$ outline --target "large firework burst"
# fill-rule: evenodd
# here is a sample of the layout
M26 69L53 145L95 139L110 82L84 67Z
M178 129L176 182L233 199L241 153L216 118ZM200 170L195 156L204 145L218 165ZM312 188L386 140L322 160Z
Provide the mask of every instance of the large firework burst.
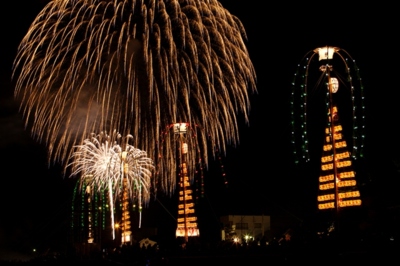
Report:
M73 151L72 147L81 144L90 132L98 132L109 128L116 129L124 135L131 134L133 145L150 153L154 159L164 160L163 154L158 154L163 129L174 123L185 122L197 129L195 136L203 160L207 164L209 151L219 150L224 152L227 144L236 145L239 140L237 115L242 114L247 123L250 107L249 92L255 92L255 72L245 45L246 33L241 21L229 12L216 0L53 0L37 16L20 44L14 67L14 75L18 76L16 84L15 95L21 102L22 111L36 138L47 143L50 160L66 162ZM176 161L162 162L167 170L176 169ZM164 143L167 148L174 145ZM164 171L163 176L169 175Z

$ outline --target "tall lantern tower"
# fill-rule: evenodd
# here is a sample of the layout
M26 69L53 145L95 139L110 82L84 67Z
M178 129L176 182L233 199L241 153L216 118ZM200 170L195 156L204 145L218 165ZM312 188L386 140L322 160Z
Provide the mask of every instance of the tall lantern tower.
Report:
M197 217L195 214L193 194L191 187L190 180L188 174L188 166L187 162L188 150L189 148L186 139L186 135L188 127L188 123L174 123L174 134L179 135L179 157L180 161L179 168L180 166L179 177L179 191L178 214L176 234L176 237L183 237L187 244L189 237L194 237L199 236L199 230L197 224Z
M356 185L355 172L353 168L350 153L348 150L347 143L343 136L343 129L339 119L338 108L334 101L334 94L338 92L339 88L339 82L337 78L332 76L333 65L326 64L321 66L320 69L325 75L327 82L326 82L329 100L328 105L328 114L327 125L325 129L325 138L321 160L321 174L319 178L319 185L318 208L319 210L335 208L337 213L340 208L352 206L361 206L360 193ZM337 48L329 47L315 49L319 54L321 60L332 59L334 53Z
M310 160L308 139L309 135L308 129L310 106L311 99L321 97L325 98L325 105L317 108L325 108L326 119L324 140L320 165L320 174L318 182L317 208L322 211L332 210L336 217L342 208L361 206L362 202L353 163L358 159L363 156L365 123L364 108L364 94L358 67L355 62L347 52L337 47L326 46L314 50L306 54L295 75L292 85L292 142L294 146L294 152L296 163ZM308 89L310 81L312 81L311 63L316 61L317 55L319 66L316 72L321 74L315 77L316 84L313 88L313 98L309 94ZM347 111L343 112L348 114L346 123L342 124L339 117L341 107ZM347 141L350 135L345 133L352 132L352 143ZM318 96L316 88L320 85L322 93ZM347 132L343 129L345 125L349 127ZM339 68L341 62L344 68ZM296 111L301 115L295 116ZM352 122L352 130L349 122ZM350 113L353 115L351 120ZM301 145L297 145L300 141Z
M122 215L121 220L122 218L121 225L121 244L125 245L123 244L131 243L132 241L131 221L130 217L129 202L130 204L128 193L128 184L127 180L128 170L128 165L126 162L127 153L128 152L124 151L121 154L121 172L123 175L123 180L122 201Z

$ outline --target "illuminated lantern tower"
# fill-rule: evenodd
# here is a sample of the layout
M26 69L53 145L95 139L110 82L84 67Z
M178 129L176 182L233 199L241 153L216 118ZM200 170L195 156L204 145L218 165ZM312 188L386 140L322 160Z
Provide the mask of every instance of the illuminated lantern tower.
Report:
M304 161L309 161L308 124L310 107L309 103L311 98L308 94L308 84L314 77L317 85L322 85L322 96L325 100L326 119L325 135L321 160L321 169L319 179L319 191L317 199L318 210L333 210L338 213L339 209L361 205L360 192L358 188L353 162L360 157L363 157L364 137L364 97L359 70L354 61L347 52L340 48L327 46L315 49L304 57L305 64L299 64L299 68L295 75L292 94L292 122L293 128L292 133L296 162L300 162L299 153ZM348 145L344 131L344 126L339 119L339 107L344 107L349 115L352 114L352 119L347 120L347 127L352 122L353 128L352 132L353 142ZM313 77L311 73L312 63L315 59L319 56L319 65L318 70L319 76ZM301 145L301 153L296 145L300 139ZM341 69L335 67L340 63L345 66ZM295 111L300 111L299 118L294 115ZM300 138L295 132L301 131ZM313 95L313 99L319 96ZM300 90L301 94L295 92Z
M318 207L320 210L334 208L339 212L339 208L353 206L361 206L360 193L356 185L355 173L352 166L352 162L350 154L348 150L346 141L343 136L343 131L342 126L339 121L338 109L334 102L334 94L338 92L339 88L339 82L337 78L332 76L332 66L328 63L319 68L325 75L328 94L328 124L325 130L325 143L323 147L323 154L321 160L321 174L319 178L319 186ZM320 54L320 60L327 60L332 59L333 55L337 48L329 47L315 49Z
M332 106L329 116L329 124L326 128L326 132L325 143L323 147L323 155L321 159L321 174L319 178L319 185L318 208L321 210L334 208L338 211L341 207L357 206L361 205L360 193L356 185L355 172L353 169L350 153L347 149L347 144L343 137L342 130L342 126L339 122L338 111L336 106Z
M185 242L188 242L188 238L191 237L199 236L199 230L197 226L197 218L195 214L194 203L190 181L189 179L187 165L188 147L187 140L186 142L187 123L175 123L174 126L174 134L179 135L180 164L179 181L179 193L178 214L176 234L176 237L184 237Z
M121 155L121 171L123 175L123 180L122 201L122 210L121 227L120 225L121 231L121 244L124 244L131 243L131 237L132 233L131 228L131 224L129 207L130 199L129 201L127 178L128 169L128 165L126 162L126 158L127 154L124 150Z

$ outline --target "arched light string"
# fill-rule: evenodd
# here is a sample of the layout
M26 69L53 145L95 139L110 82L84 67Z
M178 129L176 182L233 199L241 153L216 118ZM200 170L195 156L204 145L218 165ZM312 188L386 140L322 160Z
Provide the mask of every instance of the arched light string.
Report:
M71 205L71 228L74 228L75 209L75 205L76 197L79 187L79 180L75 185L74 189L73 190L72 200Z
M108 188L100 188L95 184L92 185L92 197L94 198L95 212L95 218L96 216L95 223L95 224L98 229L98 220L102 221L101 222L101 230L106 230L107 220L107 215L109 215L113 217L108 220L111 224L110 226L112 229L115 223L113 216L114 218L116 215L116 209L115 204L111 205L111 207L109 203L113 200L116 200L116 198L112 199L112 197L110 197L109 190ZM84 192L85 188L83 186L86 186L85 182L82 186ZM115 193L114 189L113 191L113 195ZM100 216L99 214L100 211Z
M296 133L299 125L301 133L301 159L307 162L310 160L309 153L309 145L307 127L307 101L308 97L307 92L309 64L314 55L312 50L306 54L298 65L292 83L291 104L291 126L292 130L291 134L293 150L293 154L295 159L296 164L300 162L299 155L297 151L297 137ZM295 121L297 121L296 112L297 104L301 104L300 105L300 125ZM299 103L296 98L298 92L300 94L300 98ZM297 88L298 85L301 88Z
M307 52L306 54L298 65L292 83L291 99L290 103L291 107L291 135L293 150L293 154L296 164L302 161L310 161L309 150L309 145L307 127L307 94L309 67L313 57L318 54L315 50ZM350 56L348 52L342 49L340 49L333 52L341 58L345 65L347 74L347 81L350 85L352 105L353 126L352 133L353 145L352 158L356 159L364 156L365 133L365 104L364 89L359 69L354 59ZM299 156L297 138L299 129L300 127L301 149L301 153ZM329 111L329 90L327 93L326 107ZM350 60L346 58L340 53L341 51L350 58ZM356 77L357 88L353 78L354 74ZM350 63L353 67L353 69L350 68ZM330 126L330 122L328 120L328 126ZM295 114L300 111L299 115Z
M79 214L79 227L83 229L86 225L85 220L86 218L85 213L88 208L87 203L85 191L87 186L86 182L82 183L82 185L78 179L73 190L71 209L71 228L74 229L75 227L75 215L78 210ZM106 214L110 211L109 207L107 203L107 199L106 190L104 189L99 190L95 188L92 189L93 193L94 217L94 226L98 229L100 223L102 231L106 229ZM80 192L80 200L78 204L80 205L78 209L75 207L77 203L77 196Z
M96 229L98 226L99 212L98 214L99 209L98 202L99 204L98 199L99 201L98 193L94 193L94 225Z
M84 183L82 189L83 187L81 195L81 203L80 222L81 228L84 228L85 224L85 193L82 192L86 191L86 183Z
M329 89L326 89L326 93L325 108L325 113L328 114L327 119L327 124L326 128L327 128L331 129L333 121L332 122L330 118L331 116L331 111L330 106L331 108L330 97L330 93ZM326 71L324 76L325 78L325 88L329 88L329 79L328 74ZM327 131L329 132L328 135L331 140L333 140L334 136L333 135L333 131L331 130ZM329 66L329 59L327 65L326 63L326 68L330 67ZM333 154L332 155L333 157Z
M365 114L364 89L361 78L360 71L355 61L346 50L342 49L334 53L340 56L345 65L347 74L347 81L349 82L351 91L352 109L353 121L352 138L353 142L352 149L352 158L356 160L359 156L361 159L364 155L365 131ZM359 103L356 98L355 85L353 81L353 76L355 73L357 85L359 86ZM349 58L345 58L339 51L343 51ZM353 65L353 73L349 65ZM359 111L356 109L358 108L362 109ZM361 126L361 129L358 127Z
M198 166L196 167L195 174L196 177L194 181L195 199L195 203L198 203L199 198L204 198L204 174L203 167L204 169L203 160L200 158L202 157L199 157ZM200 156L200 150L198 150L198 156Z
M193 172L194 176L195 177L193 181L194 185L195 197L195 203L198 203L199 198L204 198L204 164L200 148L197 144L197 139L196 141L197 136L194 129L189 123L189 129L191 130L192 134L190 134L190 138L192 139L193 147L192 148L196 150L197 155L195 161L196 161L195 168Z
M296 165L299 161L297 153L296 144L296 142L295 137L296 139L295 130L295 112L294 108L295 98L295 93L296 77L297 77L299 73L299 69L300 65L299 64L296 72L295 72L293 81L292 82L291 101L290 100L291 114L291 141L293 148L293 155L295 159L295 161Z
M356 159L357 156L364 157L365 132L365 103L364 88L361 77L360 72L360 70L357 65L354 59L353 62L353 66L354 70L356 73L357 80L359 81L360 85L360 109L361 107L360 114L361 118L359 119L354 119L353 122L353 127L357 130L353 131L359 133L355 136L361 135L361 140L357 141L357 137L353 137L354 144L353 147L356 147L358 142L359 148L355 153L353 148L353 157ZM354 113L354 117L357 118L355 113L356 109L354 107L353 111ZM361 125L361 129L359 131L358 125ZM357 121L361 121L358 124Z
M105 191L103 188L101 191L101 211L102 217L101 215L102 225L102 230L105 230L106 226L106 219L107 203L106 205L107 200L106 196Z
M215 153L217 156L220 169L222 178L223 178L223 183L226 188L228 188L228 184L229 184L225 170L225 169L221 153L219 149L217 148L215 148Z
M142 218L142 211L143 207L142 202L142 186L140 183L137 189L139 190L138 197L139 195L138 199L139 219L139 228L141 228ZM133 207L136 207L135 203L134 205L133 203Z
M227 189L228 187L228 182L225 170L224 165L222 161L222 155L221 157L220 153L218 157L221 171L221 176L222 174L224 184Z
M360 134L359 134L361 137L360 144L360 148L358 152L360 157L364 157L364 151L366 132L365 133L366 120L365 111L366 113L365 102L364 87L362 82L362 78L361 78L359 69L354 60L354 67L356 71L357 79L359 80L360 84L360 95L361 115L361 123L360 121L361 127Z

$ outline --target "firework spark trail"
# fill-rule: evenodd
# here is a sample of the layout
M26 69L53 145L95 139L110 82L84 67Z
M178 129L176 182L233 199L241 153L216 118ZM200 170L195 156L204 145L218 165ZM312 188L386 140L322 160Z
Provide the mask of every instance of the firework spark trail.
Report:
M216 0L65 0L53 0L36 17L19 47L14 66L14 76L18 76L14 95L21 101L21 109L34 137L48 145L50 161L60 161L65 164L73 151L72 147L80 144L92 132L98 132L107 129L116 129L124 135L132 134L134 146L151 153L152 159L161 161L156 165L164 165L160 173L164 190L172 193L175 188L171 181L175 178L176 161L166 161L174 140L163 144L163 154L159 154L162 130L174 123L185 122L195 127L197 147L207 165L209 151L217 150L224 152L227 144L236 145L239 141L237 115L242 114L247 122L250 108L249 93L256 92L256 78L254 68L245 45L246 33L241 21L227 10Z

